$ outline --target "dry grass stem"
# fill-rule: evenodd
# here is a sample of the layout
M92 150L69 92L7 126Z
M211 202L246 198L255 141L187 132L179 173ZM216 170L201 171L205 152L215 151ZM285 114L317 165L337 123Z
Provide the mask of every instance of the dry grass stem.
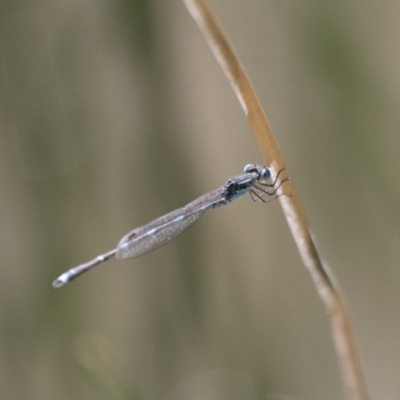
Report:
M342 374L344 384L350 400L364 400L368 398L355 343L354 336L344 297L336 280L326 264L322 260L318 252L312 237L305 213L302 207L297 193L291 180L284 183L284 191L291 196L280 196L281 205L303 261L311 275L317 291L327 311L330 320L336 351ZM263 157L271 167L273 174L282 169L285 165L268 121L251 84L241 64L206 2L202 0L183 0L199 27L234 91L247 117Z

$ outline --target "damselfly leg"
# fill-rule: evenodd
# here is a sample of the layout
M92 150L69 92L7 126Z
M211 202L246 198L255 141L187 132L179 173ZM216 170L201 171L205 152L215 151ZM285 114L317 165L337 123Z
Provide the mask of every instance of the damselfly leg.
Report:
M264 195L271 196L275 196L275 195L284 182L288 181L291 177L288 177L279 182L279 186L276 186L280 175L286 168L281 168L283 169L279 170L273 183L265 183L258 181L257 184L253 182L251 186L259 191L258 194L254 189L250 189L250 193L251 197L254 202L259 201L266 203L273 200L279 196L279 195L268 200L265 200ZM267 188L273 189L272 191Z

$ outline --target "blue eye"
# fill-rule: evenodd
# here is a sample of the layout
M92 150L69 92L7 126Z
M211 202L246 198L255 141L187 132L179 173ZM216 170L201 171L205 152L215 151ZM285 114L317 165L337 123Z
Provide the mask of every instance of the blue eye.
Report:
M249 164L245 165L244 169L244 173L248 173L257 172L257 167L253 164Z
M271 176L270 170L267 168L263 168L260 173L260 179L265 180L270 178Z

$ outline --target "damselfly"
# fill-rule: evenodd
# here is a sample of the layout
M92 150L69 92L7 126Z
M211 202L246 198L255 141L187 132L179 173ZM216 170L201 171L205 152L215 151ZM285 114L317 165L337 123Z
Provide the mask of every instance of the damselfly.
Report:
M225 185L200 197L183 207L169 213L141 227L134 229L122 238L115 249L100 255L90 261L69 270L58 277L53 283L53 287L58 288L68 283L87 271L113 257L117 259L125 259L134 258L147 253L171 241L191 226L207 211L227 204L248 192L254 201L267 202L263 196L274 196L282 183L289 178L282 180L277 184L279 176L283 169L278 172L274 182L268 183L272 175L268 168L248 163L244 168L244 173L226 181Z

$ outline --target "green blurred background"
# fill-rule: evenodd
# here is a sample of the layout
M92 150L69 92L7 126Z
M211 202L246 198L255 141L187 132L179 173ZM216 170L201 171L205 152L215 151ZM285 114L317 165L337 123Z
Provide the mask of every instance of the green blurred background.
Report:
M250 162L263 163L242 110L193 21L180 1L3 1L0 6L1 107L0 186L0 399L53 399L278 400L337 400L344 396L326 315L297 251L277 201L263 206L247 197L205 215L192 229L170 244L137 260L111 261L60 290L53 290L50 282L63 271L114 247L124 233L188 202L223 183ZM339 279L348 299L366 378L373 399L399 399L400 387L399 305L400 271L399 165L400 87L400 3L396 1L239 1L216 0L209 2L223 24L249 74L274 129L290 173L300 193L321 249Z

